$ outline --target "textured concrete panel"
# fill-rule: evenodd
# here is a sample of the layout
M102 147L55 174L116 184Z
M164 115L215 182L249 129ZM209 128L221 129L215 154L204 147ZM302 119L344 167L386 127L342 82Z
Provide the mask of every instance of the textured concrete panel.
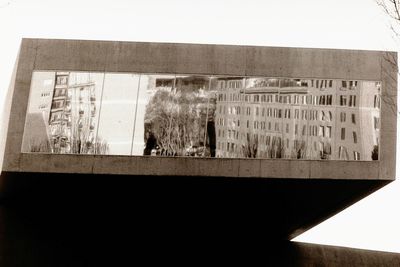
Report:
M209 74L213 73L214 68L214 64L216 57L214 54L214 46L210 45L206 45L204 46L196 44L190 44L188 45L177 45L177 58L176 62L177 64L176 69L176 73L188 73Z
M287 72L291 77L292 70L287 68L289 67L287 59L286 48L272 47L268 49L263 49L263 47L248 47L246 51L246 75L253 76L262 76L281 77L283 73Z
M30 85L35 62L36 48L37 40L23 40L19 53L14 87L9 89L12 93L12 98L6 101L11 101L11 107L9 117L8 133L7 133L6 142L3 164L3 169L14 170L19 170L19 160L21 148L23 131L25 122L26 112L28 104Z
M94 159L93 172L94 173L101 174L105 174L109 173L109 169L108 165L105 165L104 162L105 160L102 158L109 158L108 162L112 165L115 171L115 174L130 174L128 173L136 174L138 170L142 168L138 166L138 162L136 161L131 160L130 157L126 156L116 156L110 157L98 155L96 155Z
M36 49L36 61L34 67L37 70L64 70L87 71L105 71L107 56L112 47L110 42L100 41L92 42L76 40L50 40L38 39ZM23 39L27 42L31 43L33 39Z
M245 72L245 49L242 47L228 46L206 45L190 44L188 45L177 45L176 73L205 74L230 75L233 76L237 75L242 76Z
M247 52L246 57L247 61L246 66L246 75L255 76L295 77L302 78L325 78L350 79L373 80L380 80L381 76L380 71L380 64L381 52L373 51L360 51L348 50L326 49L294 48L268 47L247 47Z
M92 173L94 164L94 156L84 155L77 155L74 157L69 157L69 155L64 155L56 154L58 155L46 154L22 154L20 158L20 171L29 172L48 172L49 170L48 166L52 166L50 171L56 173Z
M310 178L310 167L311 161L297 160L271 160L267 161L261 161L261 170L260 177L288 178L296 178L300 177L305 178Z
M175 73L176 65L176 46L169 44L145 43L117 42L107 42L109 53L105 68L106 71L115 72L127 72L150 73Z
M280 262L283 266L317 266L321 265L328 266L400 266L400 253L392 253L368 250L323 245L294 242L286 245L277 253L282 256L290 255L291 259L279 261L277 258L276 263Z
M398 107L397 104L397 80L398 74L397 57L397 53L393 52L382 52L381 65L382 63L381 72L382 77L381 124L381 130L380 157L381 164L380 167L380 177L383 179L393 177L395 177L396 166L396 148Z
M334 165L327 161L310 161L310 178L318 178L323 177L329 179L377 179L379 176L379 161L367 161L355 162L358 164L349 164L349 162L343 161L336 161Z
M0 115L2 120L1 119L0 140L0 174L3 167L3 161L4 159L6 142L8 134L8 129L10 122L11 109L12 101L12 97L14 93L16 75L18 64L19 59L19 55L18 54L14 67L9 87L6 96L5 101L4 99L2 114Z
M10 115L10 121L13 122L9 124L9 133L15 134L16 133L22 133L24 128L25 119L26 113L29 97L30 87L32 76L32 71L33 71L36 58L35 51L36 53L36 41L28 42L26 41L22 43L20 51L16 77L14 87L14 91L12 97L12 103Z
M252 159L248 160L243 160L238 162L239 168L238 176L241 177L260 177L261 173L260 173L262 161L260 160L255 159Z
M6 144L4 155L4 157L2 171L7 171L5 170L14 171L20 171L20 159L22 155L22 154L19 153L21 148L22 146L22 137L21 139L22 133L21 135L15 134L14 135L8 134ZM13 151L17 151L18 153L17 153Z
M214 73L221 75L232 75L244 76L246 72L246 48L238 46L228 46L216 45L214 48L214 56L217 57L213 60L215 61L214 66Z
M201 176L204 174L204 170L208 171L210 177L214 176L231 177L236 177L238 174L239 165L237 160L222 159L217 161L214 159L209 158L205 159L199 159L187 158L186 164L187 172L189 176Z

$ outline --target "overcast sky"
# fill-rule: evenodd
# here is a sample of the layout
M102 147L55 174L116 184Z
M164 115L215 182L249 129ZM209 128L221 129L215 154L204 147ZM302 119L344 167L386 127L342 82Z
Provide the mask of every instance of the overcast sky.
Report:
M381 50L397 50L398 46L392 37L387 18L373 0L289 0L285 1L261 0L234 1L210 0L195 1L173 0L148 0L144 1L122 0L70 0L66 1L54 0L0 0L0 106L1 110L20 42L23 37L105 40L198 43L328 48ZM300 241L396 252L400 252L400 182L394 182L344 211L319 225L296 239Z

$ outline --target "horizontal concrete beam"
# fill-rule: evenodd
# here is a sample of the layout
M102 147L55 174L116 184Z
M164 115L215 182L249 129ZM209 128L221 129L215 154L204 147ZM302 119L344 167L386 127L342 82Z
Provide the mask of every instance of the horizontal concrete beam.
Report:
M272 159L243 159L209 158L171 157L131 156L74 155L48 154L31 154L23 153L19 159L18 166L12 171L31 172L74 173L101 174L140 175L181 176L230 177L276 178L333 179L377 179L379 176L379 161L323 161Z

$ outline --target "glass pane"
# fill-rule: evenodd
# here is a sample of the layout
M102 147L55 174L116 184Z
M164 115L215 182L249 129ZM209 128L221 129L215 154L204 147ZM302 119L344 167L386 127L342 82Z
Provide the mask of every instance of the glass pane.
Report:
M34 72L33 75L28 109L24 134L24 138L22 150L24 152L70 153L94 153L96 145L96 122L98 118L98 108L99 102L95 97L101 94L103 79L103 74L95 73L71 72Z
M337 118L336 141L337 150L334 152L337 156L333 159L348 160L378 160L379 156L380 124L381 82L368 81L340 80L337 92L337 109L336 114Z
M54 90L55 88L55 72L34 72L32 78L29 100L27 111L24 133L23 137L22 152L45 152L50 153L52 152L50 127L49 126L49 119Z
M172 117L167 115L173 107L167 105L168 97L165 97L171 92L172 92L175 85L175 75L153 75L141 74L140 79L137 104L138 103L135 119L133 140L132 147L132 155L137 156L160 154L161 151L159 147L162 146L161 142L162 140L157 138L155 130L150 129L153 121L159 122L159 129L165 127L169 121L163 119Z
M134 122L137 105L139 78L141 76L134 74L117 74L105 73L104 86L101 104L98 134L98 139L100 143L99 148L96 152L98 154L121 155L131 155Z
M217 157L277 158L325 160L378 160L380 113L380 82L348 81L325 79L301 79L253 77L245 79L241 77L218 77L213 79L211 89L217 90L216 115ZM238 86L243 86L243 90L238 90Z
M216 140L215 135L214 114L215 108L214 94L209 90L210 80L209 76L191 75L176 75L176 89L175 100L178 106L177 113L176 130L174 134L174 153L178 156L201 157L215 157L215 144Z
M104 77L104 73L71 72L68 77L69 81L68 86L68 90L66 104L64 111L64 116L66 123L62 125L62 130L66 129L67 141L68 139L66 153L82 154L92 154L97 153L98 148L101 146L101 141L96 137L99 114L100 98L102 90ZM60 131L56 126L52 131L56 133ZM55 110L54 117L57 114ZM58 76L55 77L58 81Z
M164 146L164 141L163 137L172 129L173 116L171 115L176 108L174 104L170 101L172 92L174 92L175 84L175 75L150 75L142 74L140 77L140 82L138 96L138 110L135 117L134 134L132 149L132 155L154 155L162 153L160 147Z
M333 153L334 144L337 136L332 134L332 129L335 130L335 123L334 114L336 114L336 107L333 101L335 97L337 81L322 79L312 79L310 80L306 80L307 86L306 90L307 90L306 102L308 107L308 116L307 120L308 124L308 141L306 150L307 152L304 159L332 159L336 156Z
M136 120L134 148L134 155L186 156L213 156L215 153L215 130L213 121L214 115L214 103L208 90L210 81L208 76L178 75L142 75L140 86L140 98L139 103L143 104L140 109L146 111L143 113L138 113Z
M212 77L210 92L213 92L215 96L212 102L215 103L215 117L216 157L250 157L255 153L252 149L258 141L258 138L253 130L255 123L251 118L252 114L250 102L250 95L246 93L244 89L245 83L244 77L221 77Z

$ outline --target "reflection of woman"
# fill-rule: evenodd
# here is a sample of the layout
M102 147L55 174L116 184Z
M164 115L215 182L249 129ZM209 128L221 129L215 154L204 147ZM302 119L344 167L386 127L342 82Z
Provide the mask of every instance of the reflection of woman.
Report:
M147 133L146 131L146 136L147 140L146 141L146 145L144 151L144 155L151 155L152 150L156 148L157 144L157 140L152 132L148 131Z

